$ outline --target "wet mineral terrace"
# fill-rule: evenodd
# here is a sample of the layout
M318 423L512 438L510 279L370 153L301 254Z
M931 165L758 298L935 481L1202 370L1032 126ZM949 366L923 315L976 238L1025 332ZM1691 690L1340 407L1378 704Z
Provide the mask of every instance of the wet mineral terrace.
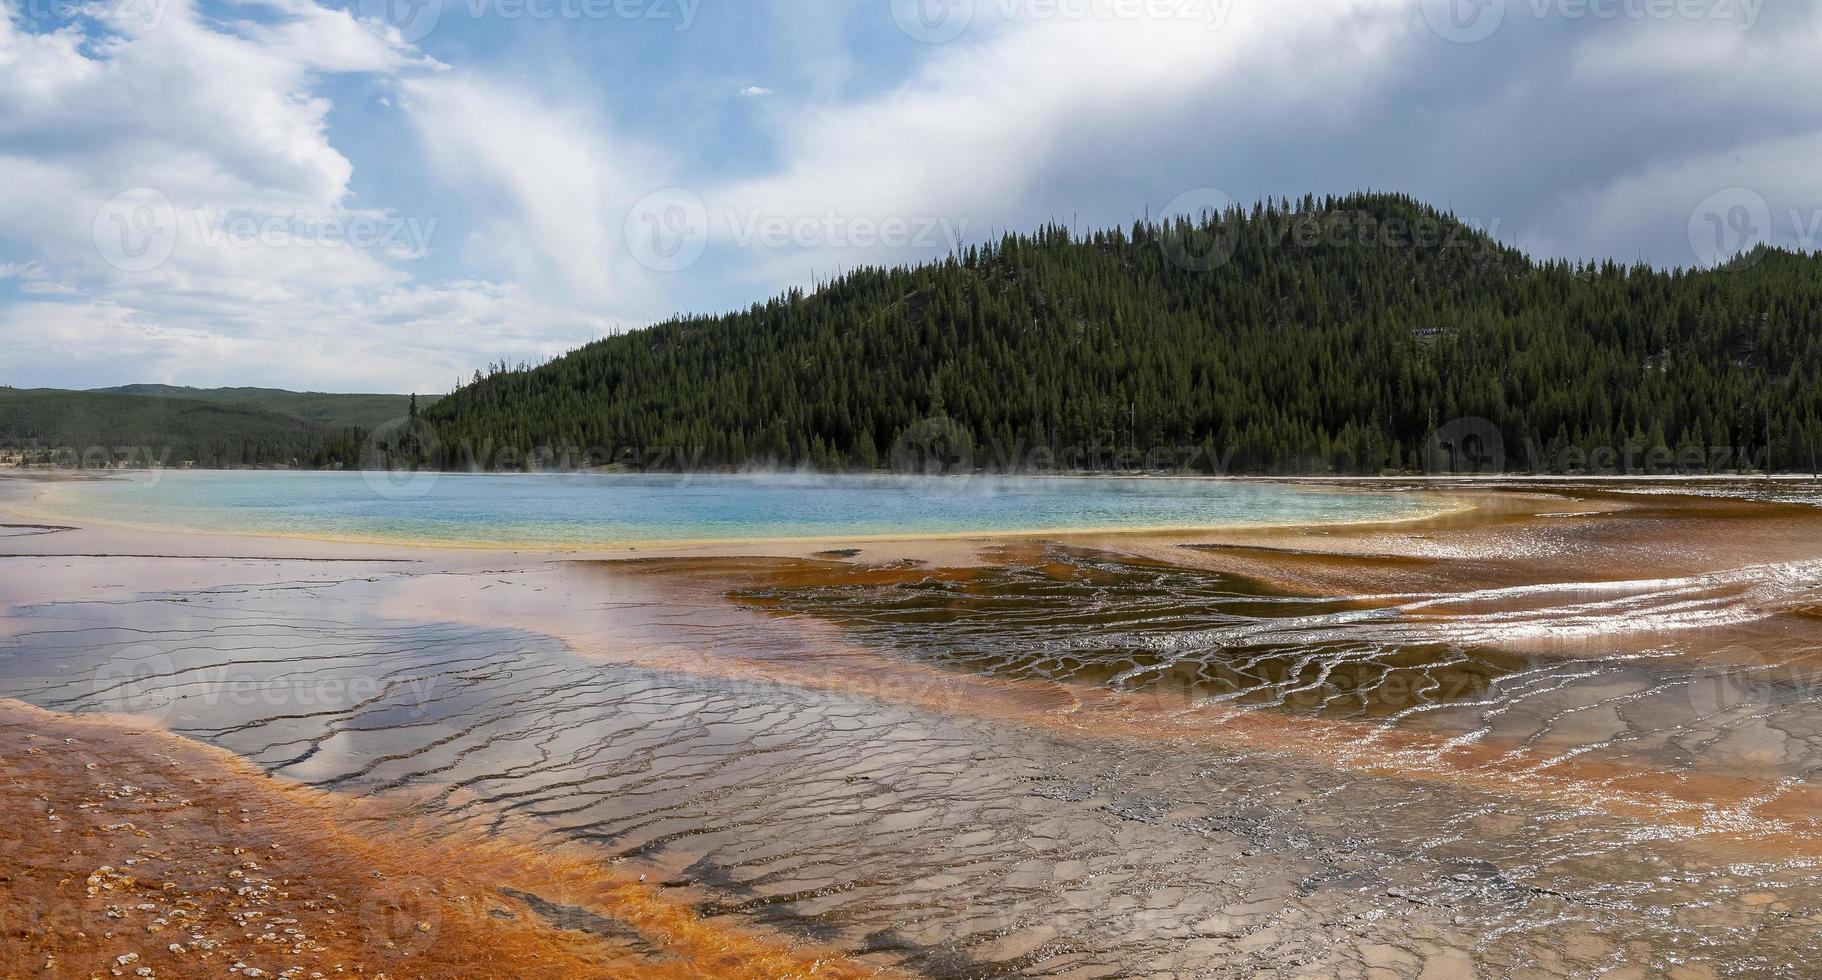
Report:
M413 822L544 846L570 845L714 919L846 951L877 970L940 976L1814 976L1822 973L1821 811L1813 780L1822 756L1821 524L1805 506L1560 491L1512 520L1364 533L983 544L973 562L915 561L859 553L595 562L524 556L313 561L58 557L53 531L4 561L11 610L0 632L0 694L63 713L129 712L236 755L280 779L363 801L362 820Z

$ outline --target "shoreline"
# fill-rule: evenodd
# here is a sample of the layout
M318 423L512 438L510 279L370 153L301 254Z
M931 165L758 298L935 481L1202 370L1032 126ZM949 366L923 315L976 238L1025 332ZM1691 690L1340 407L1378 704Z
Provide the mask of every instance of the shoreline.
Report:
M1635 472L1538 473L1530 470L1492 473L1431 473L1425 472L1358 474L1311 473L1307 474L1209 473L1149 470L1119 473L1108 469L1027 472L981 471L933 476L900 474L892 471L741 470L659 471L601 469L519 471L458 469L409 471L259 467L120 467L76 468L57 466L0 466L0 479L10 475L50 481L61 480L105 479L141 474L188 473L386 474L404 472L449 477L637 477L657 479L702 478L903 480L908 479L1010 481L1039 480L1293 482L1560 481L1583 482L1616 481L1789 481L1822 482L1822 476L1807 470L1733 472L1729 473Z
M36 493L29 504L0 497L0 516L44 526L69 525L109 528L149 535L183 534L208 536L228 540L263 539L391 548L572 557L701 553L714 549L732 549L730 557L757 549L784 549L793 554L807 547L822 548L847 545L897 545L1088 538L1134 537L1394 525L1427 521L1473 510L1475 503L1444 492L1414 489L1411 493L1436 498L1427 506L1405 515L1326 521L1289 520L1185 525L1136 525L966 529L924 532L722 537L681 539L642 539L612 542L499 541L279 532L266 530L222 530L116 520L70 510L39 506ZM1346 493L1345 488L1320 486L1312 491ZM1277 479L1260 479L1252 482L1280 484Z
M1471 512L1478 504L1443 488L1411 487L1410 494L1432 499L1411 514L1326 521L1297 520L1187 524L964 529L901 533L846 533L815 535L765 535L677 539L664 538L570 543L535 540L480 540L200 528L181 525L123 521L41 504L37 491L24 501L0 496L0 517L32 525L107 528L147 535L200 535L228 541L271 540L418 550L574 557L719 553L712 549L728 549L728 557L764 550L798 554L804 549L851 545L874 546L1061 539L1132 538L1330 528L1388 526L1419 523ZM1304 485L1304 480L1275 478L1184 477L1194 481L1224 483L1247 482L1271 485ZM1345 480L1328 485L1309 485L1313 492L1347 493ZM41 481L28 478L13 485L63 482L61 478ZM0 473L0 488L10 482L8 474Z
M989 530L869 535L767 536L672 540L666 539L571 545L540 541L503 542L209 529L113 520L34 506L36 494L23 500L3 490L37 482L15 480L0 471L0 521L42 531L0 539L18 542L70 535L99 539L96 546L71 557L216 558L423 561L440 555L449 560L599 560L683 558L811 558L851 549L891 560L957 561L973 550L1051 541L1093 547L1146 546L1171 537L1197 547L1239 547L1258 538L1311 539L1437 527L1457 531L1483 520L1505 520L1515 513L1530 517L1530 507L1513 507L1513 501L1550 499L1583 487L1595 493L1647 497L1657 492L1685 499L1740 500L1744 498L1691 492L1691 487L1730 486L1764 487L1763 481L1720 478L1667 482L1658 478L1623 478L1602 481L1512 480L1508 478L1369 478L1191 477L1186 479L1305 485L1318 492L1345 493L1352 484L1380 493L1385 485L1431 499L1430 505L1408 515L1328 521L1238 522L1222 525L1081 527L1023 530ZM139 538L156 545L213 541L222 546L214 550L144 548L130 556L112 548L120 537ZM234 552L263 548L279 553L241 556ZM1581 516L1574 509L1541 515L1554 518ZM378 555L346 549L378 549Z

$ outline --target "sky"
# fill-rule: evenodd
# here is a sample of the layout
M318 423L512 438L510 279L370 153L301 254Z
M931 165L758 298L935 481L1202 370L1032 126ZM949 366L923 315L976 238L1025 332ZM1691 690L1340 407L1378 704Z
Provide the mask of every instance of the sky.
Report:
M1093 228L1232 202L1369 189L1410 193L1540 257L1609 258L1667 268L1709 265L1756 241L1813 250L1822 239L1822 17L1817 0L354 0L0 0L0 385L83 388L142 382L437 393L491 363L539 362L599 337L687 312L731 311L856 267L931 260L963 245L1053 220Z

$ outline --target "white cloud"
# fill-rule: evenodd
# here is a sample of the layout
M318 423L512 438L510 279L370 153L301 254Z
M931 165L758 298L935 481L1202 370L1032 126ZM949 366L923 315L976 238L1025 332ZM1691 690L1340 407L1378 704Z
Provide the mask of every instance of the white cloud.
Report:
M478 366L502 359L540 361L622 328L616 321L548 307L512 286L474 281L381 290L355 308L338 304L330 297L236 321L247 312L239 303L221 303L214 316L169 321L115 301L20 302L0 310L0 344L6 351L3 382L24 386L90 386L93 376L204 386L234 386L262 380L318 390L444 391Z
M345 13L294 4L277 26L246 25L239 33L205 22L188 0L168 0L155 30L124 12L105 22L110 30L86 35L71 27L49 34L30 34L11 22L0 28L0 87L10 94L0 105L0 132L7 134L8 153L57 167L71 189L88 195L91 207L129 186L155 186L183 206L296 207L330 212L346 193L352 164L329 144L324 129L329 103L312 92L313 79L321 72L391 72L414 62L408 51L376 40Z
M1612 257L1666 267L1712 264L1717 236L1725 253L1759 242L1808 251L1822 249L1822 175L1811 162L1822 156L1822 133L1806 133L1728 147L1718 152L1655 163L1589 192L1567 196L1536 221L1550 232L1541 245L1550 252ZM1640 230L1651 230L1653 247L1640 247Z
M1452 44L1426 26L1417 0L1313 0L1307 3L1161 4L1162 16L1038 16L1051 5L978 3L968 32L931 50L904 84L855 98L827 100L778 112L776 168L704 190L711 214L773 214L796 220L945 218L983 233L1073 217L1088 225L1123 223L1189 189L1213 185L1239 200L1366 189L1406 191L1449 208L1543 254L1636 256L1642 250L1670 264L1688 259L1685 224L1691 209L1713 192L1744 181L1771 200L1777 214L1822 208L1822 189L1803 167L1822 128L1821 15L1814 5L1767 12L1750 30L1730 19L1575 19L1514 1L1499 32L1480 44ZM754 283L802 282L808 269L925 258L934 250L750 248L746 268ZM1184 16L1199 9L1226 13L1205 27ZM1089 4L1069 9L1118 11L1121 5Z
M395 278L373 256L353 251L232 247L210 235L210 221L228 215L279 217L296 226L343 219L352 165L326 138L328 102L312 93L319 71L391 72L414 62L408 52L365 33L347 14L300 3L283 5L284 20L235 33L207 24L186 0L169 0L155 28L118 11L108 32L85 36L72 27L49 34L26 33L10 22L0 29L0 89L12 93L1 103L0 228L30 230L28 244L41 260L96 290L199 291L268 298L291 289L370 285ZM124 276L95 246L96 215L112 197L137 188L149 188L187 219L157 233L179 236L170 261L155 269Z
M778 171L711 190L710 214L780 215L790 220L848 219L934 221L983 232L1068 214L1070 202L1043 197L1045 175L1083 166L1081 153L1105 153L1106 143L1131 140L1133 154L1163 131L1213 125L1208 115L1245 122L1263 111L1285 115L1333 112L1373 84L1407 20L1395 2L1342 2L1247 5L1219 23L1189 17L1071 18L1016 16L1007 23L975 24L967 39L936 47L914 76L897 88L859 100L808 107L785 116L777 140L786 157ZM1129 207L1116 221L1200 184L1220 184L1222 173L1211 167L1192 183L1176 183L1148 202L1146 186L1122 187ZM760 277L802 274L802 254L755 254ZM901 260L910 256L838 248L823 263ZM977 19L994 8L977 5Z
M515 281L538 284L584 308L626 307L650 296L651 284L627 251L623 228L629 206L662 183L658 155L618 136L604 119L584 110L544 105L532 92L502 86L497 80L440 78L406 82L411 117L442 180L467 197L484 229L467 244L475 264L500 269Z
M276 383L322 387L443 388L465 369L500 358L545 357L617 328L615 320L545 305L514 285L483 282L415 283L407 269L431 247L436 220L349 206L352 163L328 139L329 102L317 92L325 74L427 75L441 68L400 43L373 35L346 13L302 0L278 0L238 8L261 18L226 23L201 16L187 0L170 0L155 24L121 15L87 35L76 27L36 34L9 19L0 26L0 172L0 246L30 258L0 266L23 294L71 297L66 301L21 300L0 308L0 370L9 384L160 380L199 384ZM151 242L170 253L162 262L122 263L123 246ZM107 202L128 191L126 210Z
M1822 235L1822 185L1809 162L1822 150L1822 16L1813 5L1768 7L1751 31L1732 23L1573 19L1513 0L1499 31L1479 44L1452 44L1427 28L1417 0L1161 0L1150 5L974 3L976 22L952 43L869 49L836 4L766 3L766 57L740 61L701 31L662 42L687 100L590 81L562 47L582 33L538 32L538 73L524 79L496 64L445 68L390 33L312 0L239 0L200 14L191 0L132 0L96 23L33 32L22 17L0 23L0 277L13 301L0 307L0 382L100 372L113 382L143 379L134 364L184 380L416 388L492 360L542 356L673 309L732 308L840 267L930 258L959 230L971 239L1052 219L1121 224L1191 188L1216 186L1237 199L1372 189L1406 191L1456 210L1542 253L1686 261L1690 211L1718 190L1739 185L1763 196L1790 244ZM171 207L170 259L138 272L109 264L95 238L98 208L133 188L154 188ZM628 219L660 189L664 214L709 237L705 259L671 275L640 264L628 249ZM404 124L413 139L362 131L357 146L409 156L360 180L334 126ZM319 247L326 230L363 222L401 228L419 225L368 247ZM327 96L350 73L382 80L338 113ZM1166 11L1160 16L1046 16L1062 9ZM130 231L134 213L102 212L104 236ZM713 113L732 93L763 101L724 118ZM247 221L270 237L249 247L228 231ZM861 225L889 244L855 243Z

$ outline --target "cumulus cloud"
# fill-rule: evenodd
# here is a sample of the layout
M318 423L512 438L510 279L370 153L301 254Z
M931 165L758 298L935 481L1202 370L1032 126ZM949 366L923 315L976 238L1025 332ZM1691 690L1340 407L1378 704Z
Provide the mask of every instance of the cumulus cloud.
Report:
M10 20L0 27L0 83L9 95L0 105L0 133L6 134L6 158L58 171L62 185L85 194L90 209L119 191L136 186L155 187L182 204L271 208L275 205L325 213L339 206L353 167L326 139L325 118L330 103L313 93L314 77L324 72L390 72L412 63L408 52L361 29L348 13L291 4L280 7L282 22L225 29L202 18L188 0L167 0L155 25L133 14L133 7L102 8L102 19L92 33L74 27L34 34Z
M611 122L584 108L545 104L535 93L489 80L439 78L406 82L412 117L437 174L475 205L480 228L467 245L476 263L504 270L513 280L543 285L549 293L584 308L601 308L650 297L646 272L627 251L623 227L628 208L636 200L661 184L663 172L660 155L614 133Z
M208 386L235 386L258 382L319 390L444 392L479 366L510 356L536 363L620 328L615 321L546 305L513 286L475 281L457 281L382 291L351 307L329 299L256 316L232 300L218 303L198 318L167 318L110 300L16 303L0 309L0 334L7 342L5 366L15 385L81 387L101 384L95 378Z
M258 20L225 21L204 16L187 0L169 0L154 23L124 5L103 12L99 23L34 33L18 18L0 26L0 132L0 245L32 258L0 265L21 294L67 297L61 301L23 300L0 307L1 370L10 384L79 384L144 379L199 384L277 383L314 386L443 389L464 371L502 356L542 358L617 328L612 319L545 304L510 282L416 282L409 269L435 242L437 219L350 205L353 166L328 137L330 102L318 92L326 76L354 73L403 78L442 68L396 40L371 33L347 13L300 0L243 5Z
M1120 221L1193 187L1238 182L1232 167L1161 159L1147 150L1183 129L1219 129L1228 143L1244 143L1250 125L1342 112L1381 75L1404 21L1391 4L1252 4L1215 20L1188 4L1169 17L1038 17L1016 5L1005 23L974 23L969 35L936 48L904 84L866 98L808 108L783 119L779 141L787 154L780 169L712 190L711 213L828 224L832 260L866 261L873 247L850 248L834 222L891 222L983 232L1086 211L1097 219ZM757 255L761 277L802 266L797 256ZM947 248L941 236L900 252ZM1093 182L1105 185L1089 195L1075 192ZM721 230L738 240L738 226Z
M1053 13L1072 5L976 4L966 32L934 48L905 83L861 98L806 107L780 121L781 167L712 190L711 211L916 218L938 214L978 232L1053 219L1121 223L1197 188L1214 187L1239 200L1373 188L1406 191L1446 207L1542 255L1648 257L1664 266L1694 263L1686 225L1712 194L1741 184L1770 201L1772 241L1803 246L1792 215L1822 215L1822 172L1808 165L1822 122L1822 64L1813 58L1822 30L1815 4L1754 13L1750 4L1715 4L1711 15L1693 18L1577 16L1577 5L1510 4L1493 35L1467 44L1438 32L1416 0L1150 5L1149 16L1116 16L1133 5L1077 3L1078 17ZM803 256L768 248L754 259L757 280L802 273ZM826 260L904 258L836 252Z
M1700 263L1705 228L1789 245L1816 248L1822 229L1822 72L1819 6L1714 0L1698 17L1651 16L1664 5L1494 4L1502 18L1468 37L1433 17L1439 0L1167 0L949 4L974 16L956 25L902 19L909 0L866 8L881 33L845 31L842 4L810 17L783 0L751 8L786 60L727 66L752 32L654 33L647 51L684 82L648 81L676 99L555 67L589 31L522 33L550 78L485 61L462 43L445 66L388 30L312 0L243 0L204 12L195 0L130 0L69 24L0 21L0 382L165 380L423 389L499 357L539 357L676 309L733 308L845 266L923 260L964 242L1047 220L1119 225L1202 187L1240 199L1374 189L1412 192L1541 255ZM379 121L335 104L349 77L377 80L361 92ZM783 94L739 79L790 76ZM757 101L733 112L727 92Z

